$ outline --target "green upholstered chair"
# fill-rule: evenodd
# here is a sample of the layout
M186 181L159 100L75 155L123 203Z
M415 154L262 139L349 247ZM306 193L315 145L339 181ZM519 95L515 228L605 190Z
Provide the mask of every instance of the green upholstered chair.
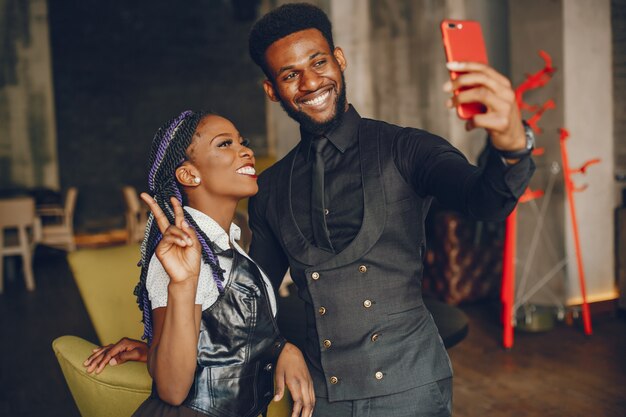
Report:
M135 244L108 248L82 249L68 254L68 260L74 277L87 311L101 343L106 344L115 342L124 336L139 339L143 331L141 316L133 295L133 289L139 277L139 268L135 266L140 257L139 245ZM129 362L113 367L107 366L100 375L88 374L82 364L96 345L75 336L62 336L53 341L52 346L78 409L83 417L127 417L146 399L150 392L152 382L145 364ZM270 417L290 416L290 399L286 396L280 403L272 403L268 413Z
M130 416L148 396L151 390L151 379L144 363L130 362L114 367L106 367L103 372L98 375L86 373L83 363L96 345L78 337L67 335L55 339L52 345L65 378L82 417Z

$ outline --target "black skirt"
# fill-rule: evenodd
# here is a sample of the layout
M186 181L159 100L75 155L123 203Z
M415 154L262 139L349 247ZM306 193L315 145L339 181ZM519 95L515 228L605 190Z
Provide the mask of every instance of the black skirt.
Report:
M178 406L172 406L157 398L149 398L142 403L132 416L133 417L206 417L210 415L192 409L184 405Z
M133 414L132 417L214 417L210 414L207 414L190 408L184 405L178 406L172 406L157 398L150 397L145 401L140 406ZM266 412L261 415L266 417Z

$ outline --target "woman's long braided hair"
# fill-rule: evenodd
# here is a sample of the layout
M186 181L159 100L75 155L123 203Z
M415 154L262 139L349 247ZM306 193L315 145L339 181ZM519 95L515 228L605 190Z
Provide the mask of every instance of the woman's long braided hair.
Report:
M186 197L182 188L176 178L175 171L184 162L188 160L187 151L196 133L197 126L203 118L212 114L205 112L195 112L188 110L171 120L160 128L156 133L153 140L149 160L148 188L150 195L154 198L172 225L174 221L174 211L169 198L174 197L182 204L186 203ZM144 333L142 338L150 343L153 335L151 306L146 287L146 279L150 261L162 236L152 213L150 213L141 247L141 259L138 264L141 268L140 280L134 291L140 309L143 313ZM213 278L220 293L223 293L224 270L220 268L214 244L198 226L191 216L185 210L185 218L189 224L195 231L202 248L202 261L211 267Z

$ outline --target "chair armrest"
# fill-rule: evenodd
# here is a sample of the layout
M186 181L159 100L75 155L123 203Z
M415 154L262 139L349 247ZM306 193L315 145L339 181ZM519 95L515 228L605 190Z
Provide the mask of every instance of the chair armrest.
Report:
M69 388L82 417L126 417L131 415L150 394L152 381L150 377L145 363L129 362L112 367L108 366L98 375L86 373L83 363L97 345L75 336L66 335L53 340L52 346ZM268 411L268 417L287 417L291 415L292 402L287 388L284 397L279 403L272 401Z
M83 363L97 345L75 336L61 336L53 341L52 346L69 388L82 417L119 417L131 415L150 394L152 382L145 363L129 362L112 367L108 366L98 375L86 373Z
M64 217L65 213L65 212L64 208L60 207L48 206L39 206L36 211L38 216L43 217L53 216L57 217Z

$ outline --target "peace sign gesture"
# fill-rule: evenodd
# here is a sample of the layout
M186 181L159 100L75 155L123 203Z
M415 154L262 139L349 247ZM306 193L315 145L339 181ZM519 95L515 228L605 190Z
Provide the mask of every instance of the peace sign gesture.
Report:
M157 202L147 193L142 193L141 198L149 207L161 233L162 238L155 250L155 254L169 276L172 283L181 283L190 279L197 283L200 270L201 254L201 246L195 232L184 218L184 212L180 202L173 196L170 201L174 210L174 216L175 224L171 224Z

